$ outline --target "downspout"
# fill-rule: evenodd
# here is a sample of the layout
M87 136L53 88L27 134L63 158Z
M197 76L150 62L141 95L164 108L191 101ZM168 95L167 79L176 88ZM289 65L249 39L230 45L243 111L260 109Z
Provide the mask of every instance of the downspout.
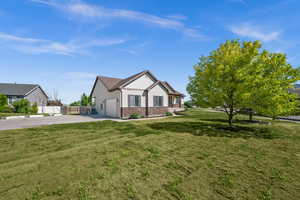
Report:
M123 118L123 109L122 98L123 96L121 88L120 91L120 117Z
M149 102L148 94L148 90L145 90L146 106L146 114L145 112L146 116L147 118L149 115L149 104L148 100Z

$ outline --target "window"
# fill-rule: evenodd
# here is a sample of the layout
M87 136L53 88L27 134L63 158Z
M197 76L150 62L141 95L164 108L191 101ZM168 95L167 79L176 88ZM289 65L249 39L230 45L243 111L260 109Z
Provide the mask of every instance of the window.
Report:
M103 110L104 107L102 102L100 105L100 109Z
M141 105L141 96L139 95L128 95L128 106L131 107L140 107Z
M176 97L176 104L180 104L180 97Z
M92 97L91 104L92 102L92 106L95 106L96 104L96 97Z
M156 107L162 107L163 105L163 96L153 96L153 106Z

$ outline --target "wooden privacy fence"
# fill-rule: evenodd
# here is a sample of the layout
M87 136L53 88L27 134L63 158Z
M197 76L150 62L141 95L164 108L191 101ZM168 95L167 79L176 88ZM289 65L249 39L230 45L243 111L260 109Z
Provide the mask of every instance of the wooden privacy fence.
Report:
M91 106L62 106L62 114L79 114L81 115L92 114L92 110L93 110Z

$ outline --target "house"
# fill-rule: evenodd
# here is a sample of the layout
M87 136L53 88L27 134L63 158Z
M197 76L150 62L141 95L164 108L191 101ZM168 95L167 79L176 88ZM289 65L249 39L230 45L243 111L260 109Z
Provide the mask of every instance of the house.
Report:
M5 94L8 98L8 103L11 104L15 101L22 99L27 99L31 104L35 103L39 106L45 106L47 105L48 97L41 87L39 85L31 84L26 84L6 83L0 83L0 94Z
M144 71L124 79L115 78L102 76L98 76L95 81L91 94L93 103L98 114L111 117L124 118L128 118L132 114L136 113L146 117L157 116L163 115L167 112L172 112L182 110L184 109L183 102L184 95L175 90L168 82L159 81L150 71Z

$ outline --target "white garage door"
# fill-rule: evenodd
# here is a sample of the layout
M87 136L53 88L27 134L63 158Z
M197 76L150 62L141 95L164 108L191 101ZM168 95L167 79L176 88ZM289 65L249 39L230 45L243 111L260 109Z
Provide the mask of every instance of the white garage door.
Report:
M106 101L106 115L112 117L117 117L117 99L110 99Z

